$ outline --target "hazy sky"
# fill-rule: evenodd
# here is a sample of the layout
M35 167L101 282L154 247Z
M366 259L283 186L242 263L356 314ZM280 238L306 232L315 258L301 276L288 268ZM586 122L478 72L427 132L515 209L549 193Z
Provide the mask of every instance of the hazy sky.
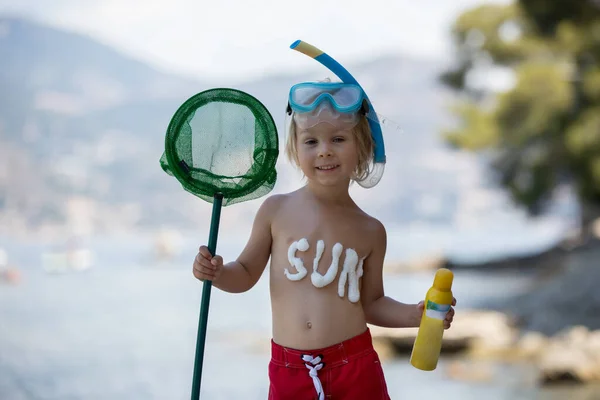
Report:
M480 4L494 2L506 3L510 0L425 0L421 1L399 0L348 0L342 1L308 0L293 2L281 0L69 0L0 0L0 13L9 13L27 16L65 28L87 33L109 44L165 69L201 77L244 79L283 69L302 69L314 62L288 48L297 39L302 39L324 50L344 64L384 52L400 52L424 57L445 59L450 50L448 33L452 22L462 10Z

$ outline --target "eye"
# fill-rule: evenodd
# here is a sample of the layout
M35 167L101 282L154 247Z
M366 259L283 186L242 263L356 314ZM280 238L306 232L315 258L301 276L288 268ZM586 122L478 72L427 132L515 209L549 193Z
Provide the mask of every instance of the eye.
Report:
M308 139L303 142L307 145L313 145L317 143L318 142L314 139Z
M344 142L345 140L345 138L343 137L336 137L332 140L337 143Z

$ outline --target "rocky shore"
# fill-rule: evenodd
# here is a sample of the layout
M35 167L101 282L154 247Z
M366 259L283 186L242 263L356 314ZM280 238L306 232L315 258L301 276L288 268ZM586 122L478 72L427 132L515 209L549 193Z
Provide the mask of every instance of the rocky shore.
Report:
M600 384L600 247L595 239L574 250L554 248L540 255L523 257L516 264L506 260L487 263L477 270L482 272L506 269L519 273L527 269L537 271L535 276L545 276L527 293L490 306L484 310L460 310L457 314L451 329L445 331L442 349L443 356L458 353L470 359L534 364L538 372L537 381L542 385L548 385L558 382L593 383ZM382 357L409 356L418 328L400 330L371 327L376 345ZM459 266L431 258L427 263L421 263L418 268L412 268L408 270L448 267L455 269L465 268L476 269L476 266ZM482 373L476 368L461 367L460 374L474 379Z
M508 362L528 362L536 366L538 371L538 384L545 385L566 381L580 383L600 383L600 330L593 331L583 326L574 326L549 337L537 332L521 332L506 314L492 311L464 311L456 317L452 328L445 332L442 348L442 356L461 353L466 359ZM382 358L409 356L417 333L417 328L395 330L371 326L375 347ZM475 379L481 371L474 369L461 372L462 378Z
M572 254L562 273L558 274L553 278L542 283L529 293L510 299L494 308L508 313L515 318L519 327L523 330L540 332L547 335L554 335L570 326L582 325L594 330L600 329L600 248L594 248Z

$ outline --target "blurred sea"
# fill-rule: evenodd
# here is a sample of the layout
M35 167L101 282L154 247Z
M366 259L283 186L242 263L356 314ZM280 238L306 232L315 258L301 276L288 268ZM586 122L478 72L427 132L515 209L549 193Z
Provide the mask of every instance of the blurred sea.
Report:
M4 238L0 244L8 251L12 264L18 260L23 279L16 285L0 285L0 400L84 400L189 399L202 285L191 275L191 262L195 248L186 248L174 262L158 264L151 262L152 243L145 237L114 237L89 243L96 257L93 267L87 271L48 275L39 265L40 253L46 245L11 242ZM266 272L255 288L246 293L234 295L212 290L202 385L202 399L266 399L268 389L267 370L271 321ZM412 368L405 357L382 362L392 399L409 399L443 397L450 400L543 399L592 400L600 390L592 387L560 387L542 390L534 385L535 372L530 366L492 364L493 378L490 382L472 382L453 380L446 374L454 359L443 357L436 371L427 373ZM526 275L457 272L453 289L459 303L456 312L527 290L533 279ZM386 293L404 302L417 302L433 282L431 272L386 276Z

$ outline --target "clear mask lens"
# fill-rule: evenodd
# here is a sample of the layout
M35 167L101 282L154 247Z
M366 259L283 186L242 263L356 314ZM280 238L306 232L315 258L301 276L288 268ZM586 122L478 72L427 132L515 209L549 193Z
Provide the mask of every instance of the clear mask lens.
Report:
M342 84L338 83L302 83L291 87L289 99L290 105L293 110L298 113L311 111L315 109L325 102L329 102L336 111L341 112L355 112L361 107L364 96L361 88L355 85Z
M293 112L293 119L299 129L309 129L321 123L326 123L344 130L351 129L357 125L360 119L360 114L356 112L352 113L341 113L334 109L329 102L325 102L310 112L301 113Z

